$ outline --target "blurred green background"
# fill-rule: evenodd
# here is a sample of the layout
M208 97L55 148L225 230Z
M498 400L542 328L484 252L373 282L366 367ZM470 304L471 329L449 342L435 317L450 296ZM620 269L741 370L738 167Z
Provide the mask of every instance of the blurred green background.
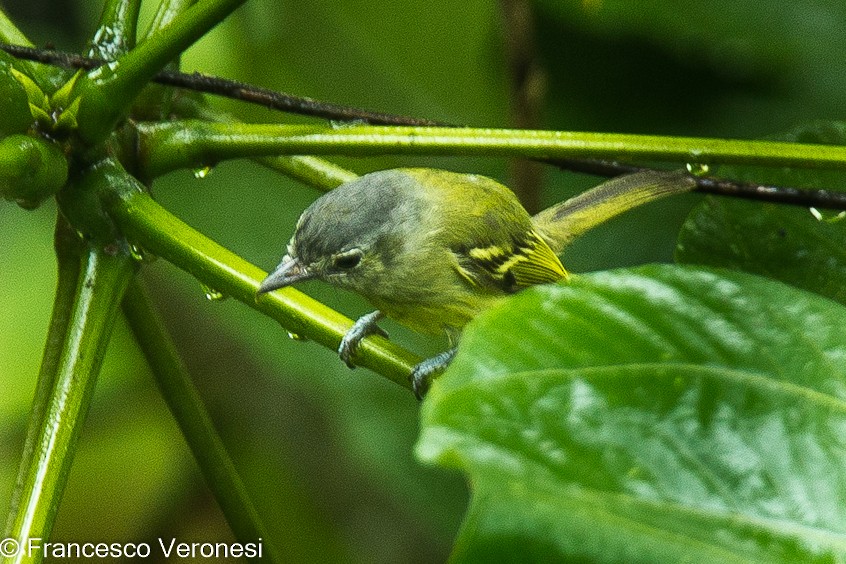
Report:
M444 560L463 515L469 489L460 475L421 466L413 457L418 405L408 392L365 370L348 371L331 351L289 339L281 327L234 300L208 301L198 282L159 259L144 271L221 433L270 528L274 543L290 561L427 562ZM537 124L542 128L750 138L771 135L808 119L842 119L846 100L846 5L840 1L540 0L532 3L538 81L546 87ZM182 68L253 82L263 86L341 103L477 126L510 126L510 76L505 37L519 31L497 2L440 0L292 0L253 0L186 53ZM232 537L124 324L116 329L53 536L66 540L141 541L176 536L181 540L226 540ZM56 206L50 202L32 213L0 201L0 497L4 508L12 487L55 285L51 238ZM318 193L249 162L219 164L203 181L184 170L155 182L154 194L168 208L196 228L266 269L276 265L298 215ZM574 273L671 259L675 233L697 196L652 205L613 221L578 241L563 257ZM102 3L52 0L4 1L7 11L35 43L80 52L94 28ZM485 174L509 182L508 162L498 159L338 159L358 172L401 165L424 165ZM543 171L539 199L551 204L596 183L597 179L548 169ZM364 301L315 283L303 288L353 317L369 310ZM287 116L217 99L213 103L251 122L285 121ZM440 348L388 322L391 337L424 354Z

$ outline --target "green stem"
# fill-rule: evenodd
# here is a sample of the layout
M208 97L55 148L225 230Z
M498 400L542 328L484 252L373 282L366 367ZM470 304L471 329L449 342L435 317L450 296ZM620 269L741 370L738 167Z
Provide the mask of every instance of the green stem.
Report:
M33 62L20 59L16 59L13 66L34 80L41 90L50 92L63 82L65 73L62 69L46 65L39 65ZM10 44L21 45L29 47L33 46L32 42L13 24L4 10L0 8L0 41Z
M154 74L247 0L203 0L176 16L170 23L113 63L101 66L79 80L75 92L82 97L77 118L79 126L78 132L82 140L92 144L102 141L107 138L134 100Z
M196 0L164 0L158 3L156 11L149 25L144 37L149 37L167 25L177 16L191 6L196 3Z
M134 335L150 365L163 397L187 441L209 487L213 492L237 539L243 543L255 543L263 539L268 543L266 554L273 561L282 561L273 552L266 529L259 516L236 469L215 429L210 417L150 299L142 286L136 280L130 287L123 301L123 309Z
M113 60L135 46L138 18L141 0L107 0L103 9L98 27L94 34L89 56L109 60Z
M330 190L344 183L355 179L358 175L324 159L312 156L294 156L258 157L256 161L267 167L325 192ZM211 108L205 100L182 96L178 100L175 109L178 115L221 123L234 124L240 123L233 115Z
M111 203L110 212L115 221L131 240L145 250L163 258L189 273L207 286L232 297L274 318L290 333L310 340L336 351L343 336L352 326L351 320L293 288L289 288L256 298L256 292L265 272L196 231L160 206L145 193L126 193L122 199ZM357 358L358 363L409 389L408 377L411 369L420 359L378 335L364 340Z
M9 514L5 528L5 537L10 535L17 514L30 463L42 430L42 426L63 350L77 289L80 271L80 258L83 246L81 240L60 214L57 222L55 236L55 249L57 260L58 279L52 314L28 422L26 436L15 488L12 495Z
M278 156L274 157L261 157L256 160L267 167L320 190L326 192L342 184L356 179L358 175L333 163L319 157L307 156Z
M842 146L763 141L555 131L391 126L353 126L338 128L322 126L211 123L198 120L138 125L141 164L147 175L156 176L175 169L211 165L225 159L286 154L339 154L365 156L385 154L412 154L512 156L539 158L609 158L707 164L726 163L783 167L846 169L846 147Z
M75 283L72 302L66 305L69 296L63 290L57 306L70 305L69 313L60 355L56 343L48 344L39 389L47 387L46 379L52 379L53 385L46 399L36 398L35 410L43 409L42 418L18 499L17 510L10 528L10 536L24 543L29 539L48 539L62 496L76 448L76 443L92 398L96 380L123 292L134 270L134 262L127 252L88 246L79 258L79 275ZM30 554L22 550L11 562L40 561L43 555L39 549ZM62 328L57 328L54 339Z

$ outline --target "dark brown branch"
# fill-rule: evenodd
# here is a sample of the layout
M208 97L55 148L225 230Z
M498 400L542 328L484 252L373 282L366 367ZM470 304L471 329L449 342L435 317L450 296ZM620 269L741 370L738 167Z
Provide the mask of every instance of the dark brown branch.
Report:
M219 95L259 104L283 111L328 119L361 121L377 125L400 125L458 127L454 125L428 120L368 111L285 94L234 81L212 77L198 73L160 72L154 79L157 83ZM803 189L780 186L771 186L712 177L691 175L697 182L696 192L789 205L839 210L846 210L846 192L822 189ZM104 61L67 53L0 43L0 49L15 57L68 68L92 69L102 65ZM574 159L558 159L541 161L563 169L606 177L611 177L649 169L645 167L613 161Z
M710 177L696 177L697 186L696 191L704 193L782 204L798 206L842 210L846 210L846 193L834 190L818 189L804 189L789 187L764 185L748 182L740 182Z
M446 124L432 120L397 115L372 111L324 102L305 97L295 96L235 81L197 73L184 73L172 71L161 71L154 76L153 81L157 83L225 97L265 106L271 109L334 120L345 121L359 121L376 125L446 126ZM7 44L0 44L0 49L15 57L68 68L91 70L102 65L107 61L74 54Z
M803 189L790 187L765 185L752 182L745 182L691 174L697 185L695 192L788 205L841 210L846 210L846 192L822 189ZM600 176L611 177L647 170L650 168L612 161L590 160L560 160L550 161L550 163L567 170Z

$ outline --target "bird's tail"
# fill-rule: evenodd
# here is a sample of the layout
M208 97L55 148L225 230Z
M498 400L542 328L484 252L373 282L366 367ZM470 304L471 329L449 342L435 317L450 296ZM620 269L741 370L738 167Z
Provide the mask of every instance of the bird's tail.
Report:
M546 241L555 253L560 253L568 243L585 232L619 214L644 204L670 195L688 192L696 187L696 181L684 171L642 171L612 179L563 202L541 211L532 218L536 230Z

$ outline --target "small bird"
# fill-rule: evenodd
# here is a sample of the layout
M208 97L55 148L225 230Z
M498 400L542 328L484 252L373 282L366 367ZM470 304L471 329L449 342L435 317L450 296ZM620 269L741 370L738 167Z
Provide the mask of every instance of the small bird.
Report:
M415 395L422 399L434 375L442 371L453 358L462 330L471 319L509 295L534 285L567 281L568 274L557 256L573 238L619 213L667 195L691 191L696 182L684 172L644 171L616 178L530 217L511 190L488 177L422 168L377 171L352 180L321 196L301 215L280 265L260 284L259 295L305 280L316 279L361 294L378 309L360 318L343 338L338 353L349 366L361 339L375 333L385 334L376 324L384 315L420 333L446 334L452 348L415 366L410 377Z

